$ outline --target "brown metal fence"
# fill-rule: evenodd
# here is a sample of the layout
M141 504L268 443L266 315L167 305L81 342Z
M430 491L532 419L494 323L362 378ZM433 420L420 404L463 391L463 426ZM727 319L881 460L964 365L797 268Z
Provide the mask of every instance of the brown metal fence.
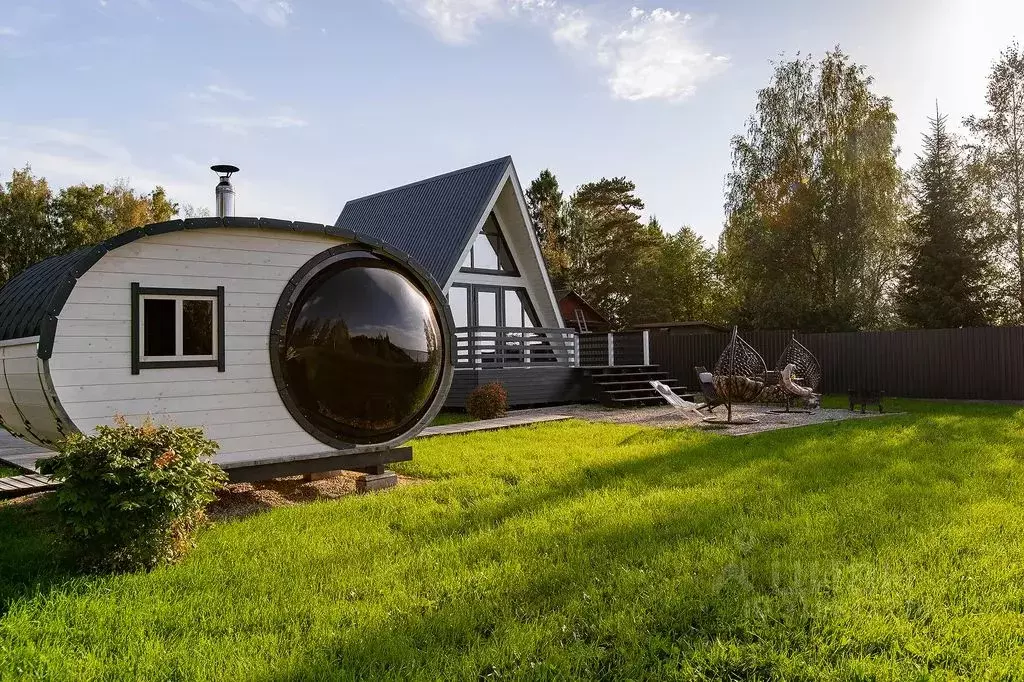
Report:
M981 328L808 334L796 333L796 338L813 352L821 364L823 372L822 391L830 393L844 393L850 389L884 390L890 396L932 398L1005 400L1024 400L1024 327ZM672 335L653 331L650 335L651 360L686 385L696 385L693 366L702 365L711 369L729 340L729 334ZM768 367L773 368L793 333L788 331L741 331L741 335L762 354Z

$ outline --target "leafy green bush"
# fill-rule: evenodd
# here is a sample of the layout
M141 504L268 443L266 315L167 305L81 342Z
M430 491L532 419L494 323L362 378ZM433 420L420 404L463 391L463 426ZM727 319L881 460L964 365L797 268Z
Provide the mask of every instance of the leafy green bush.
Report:
M148 418L141 426L133 426L122 417L116 417L114 426L98 426L95 435L74 434L63 440L59 454L41 464L41 470L62 482L55 494L56 506L69 547L86 567L104 570L136 570L174 561L193 546L195 533L205 519L205 508L226 479L224 472L210 460L218 448L217 443L206 438L201 429L155 425Z
M507 393L501 384L497 382L492 382L476 388L468 397L466 408L468 414L478 419L490 419L503 416L507 413L508 406Z

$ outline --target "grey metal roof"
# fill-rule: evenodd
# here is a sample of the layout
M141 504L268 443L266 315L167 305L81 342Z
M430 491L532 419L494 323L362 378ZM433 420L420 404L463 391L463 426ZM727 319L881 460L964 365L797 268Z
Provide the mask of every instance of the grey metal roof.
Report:
M146 236L192 229L219 228L236 228L296 231L335 235L348 239L355 239L356 235L343 228L321 224L252 217L233 217L225 218L209 217L162 222L135 228L96 245L47 259L31 266L10 280L0 291L0 340L15 339L40 336L38 356L47 360L52 350L57 318L79 278L86 272L107 252ZM369 243L372 247L387 254L417 270L426 273L431 285L440 287L417 260L393 248L391 244Z
M505 157L346 202L335 227L351 230L361 237L375 239L408 254L424 267L442 285L460 264L460 257L481 219L489 201L505 172L512 162L511 157Z

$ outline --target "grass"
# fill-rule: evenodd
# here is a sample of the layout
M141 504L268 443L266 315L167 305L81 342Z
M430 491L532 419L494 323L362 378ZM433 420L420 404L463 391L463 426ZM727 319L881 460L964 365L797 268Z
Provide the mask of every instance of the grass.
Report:
M477 421L475 418L465 413L455 412L440 412L431 423L431 426L438 426Z
M890 406L910 414L734 438L689 430L660 431L631 426L563 422L522 429L422 440L403 472L429 481L380 494L286 508L205 530L197 549L180 565L137 575L90 577L70 573L51 551L51 523L44 505L0 508L0 678L325 680L370 678L465 679L1003 679L1024 677L1024 410L1003 406L902 403Z
M0 478L15 476L20 475L22 472L18 469L6 465L0 462Z

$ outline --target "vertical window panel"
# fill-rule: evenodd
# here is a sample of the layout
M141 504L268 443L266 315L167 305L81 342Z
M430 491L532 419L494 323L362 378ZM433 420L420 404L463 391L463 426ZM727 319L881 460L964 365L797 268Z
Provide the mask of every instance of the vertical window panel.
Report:
M469 293L468 288L459 286L453 286L449 289L448 298L450 307L455 327L462 328L469 326Z
M182 300L182 331L183 335L182 352L184 356L212 356L214 352L214 300Z
M176 353L176 342L177 336L176 323L176 301L172 299L144 299L143 316L144 322L143 355L150 357L174 357Z

